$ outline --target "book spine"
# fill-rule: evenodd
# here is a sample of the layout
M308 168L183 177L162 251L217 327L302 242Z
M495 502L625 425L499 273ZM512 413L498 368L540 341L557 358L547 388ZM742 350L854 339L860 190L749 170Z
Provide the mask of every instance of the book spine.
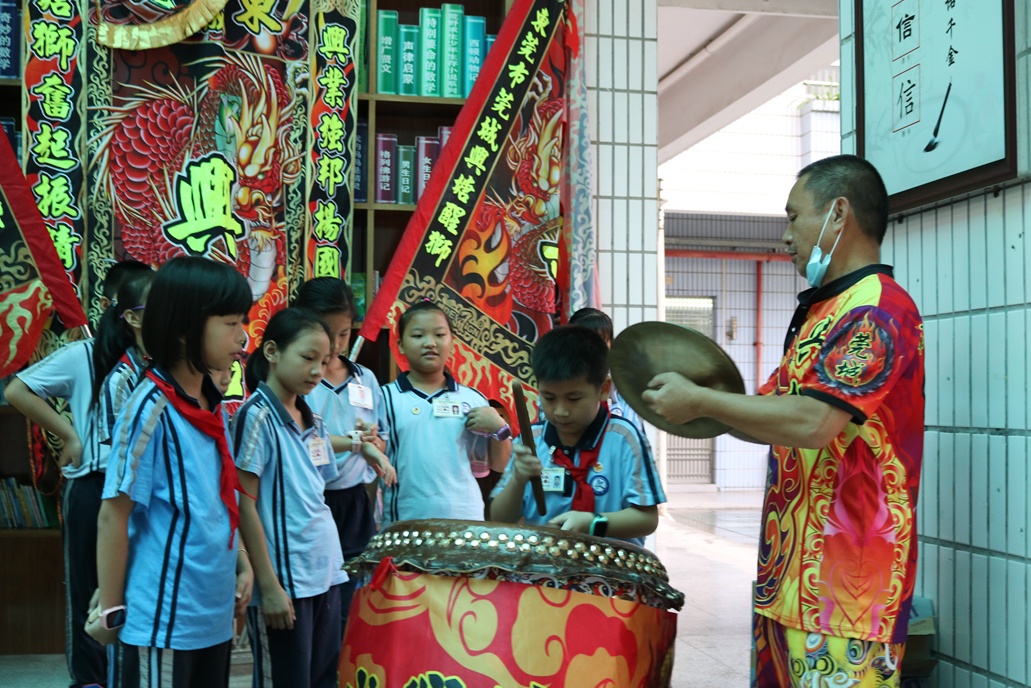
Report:
M393 134L376 134L376 186L375 199L376 203L384 203L389 204L396 203L396 184L395 179L397 147L397 136Z
M358 78L358 89L359 93L369 93L369 81L368 77L369 67L369 48L368 43L369 35L368 0L360 0L358 21L359 53L356 63L357 74Z
M383 94L397 94L397 37L398 15L397 11L389 10L380 10L378 14L377 29L377 92Z
M357 320L360 321L364 319L366 310L367 284L366 273L353 272L351 276L350 286L353 292L355 308L357 313Z
M493 46L496 39L496 35L487 34L485 40L485 51L484 56L489 55L490 51Z
M452 126L439 126L438 131L439 150L443 151L446 147L448 141L452 132Z
M415 165L416 147L412 145L398 145L397 150L398 169L397 178L397 203L402 204L413 204L415 200Z
M20 4L10 0L4 0L0 5L0 77L7 78L21 78L21 43L22 33Z
M465 16L464 21L464 53L463 96L468 97L471 92L476 79L482 66L485 54L485 32L486 22L483 16Z
M440 41L441 9L422 7L420 11L419 38L419 95L423 96L436 97L440 95Z
M416 199L421 198L430 178L433 166L439 154L440 146L438 138L419 136L416 140Z
M358 120L356 127L355 164L354 186L355 185L354 195L356 203L363 203L368 201L367 187L368 183L368 125L366 121Z
M419 27L415 25L400 25L398 29L398 37L400 56L400 69L398 89L398 95L419 95L418 66L417 57L419 53Z
M464 45L463 37L464 19L464 5L444 3L441 8L442 16L442 41L441 96L448 98L459 98L463 96L463 67Z

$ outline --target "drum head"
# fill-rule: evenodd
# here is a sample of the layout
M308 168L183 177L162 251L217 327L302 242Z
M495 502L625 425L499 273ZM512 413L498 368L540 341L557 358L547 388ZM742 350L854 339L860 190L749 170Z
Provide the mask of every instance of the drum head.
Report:
M741 374L732 360L715 342L696 330L664 322L642 322L634 325L622 331L612 344L609 361L612 378L621 396L643 419L660 429L678 436L693 438L709 438L728 432L729 426L710 418L699 418L684 424L671 423L655 412L642 401L642 393L648 389L647 384L655 375L666 372L677 372L699 385L727 392L742 394L746 391Z

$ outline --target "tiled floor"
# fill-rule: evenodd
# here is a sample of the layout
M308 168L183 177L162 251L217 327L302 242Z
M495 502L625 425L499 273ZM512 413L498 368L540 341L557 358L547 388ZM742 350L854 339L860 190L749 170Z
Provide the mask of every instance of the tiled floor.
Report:
M732 688L748 686L751 647L750 632L750 587L754 574L759 521L760 495L756 493L674 493L670 494L669 512L661 520L654 548L667 567L673 585L686 593L685 606L679 617L673 688ZM58 688L68 685L64 657L55 655L34 656L0 656L0 686L7 688ZM250 685L248 655L240 655L234 661L232 688L245 688Z

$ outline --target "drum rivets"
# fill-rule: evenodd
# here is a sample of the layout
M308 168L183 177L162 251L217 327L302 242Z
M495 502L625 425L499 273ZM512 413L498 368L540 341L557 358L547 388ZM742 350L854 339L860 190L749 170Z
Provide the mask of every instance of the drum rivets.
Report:
M525 537L521 534L517 534L512 538L517 542L523 542L524 538Z
M474 534L470 531L466 531L464 535L465 540L470 540L474 538Z
M559 556L560 554L560 549L557 547L553 546L548 549L548 551L549 555L554 556Z
M528 543L524 543L519 546L520 551L524 552L528 552L532 549L531 545L527 544Z
M510 551L514 551L518 548L516 544L512 542L508 542L506 546L506 549Z
M539 538L535 535L530 535L528 538L528 542L535 545L539 542Z
M554 538L551 536L545 536L542 541L544 545L552 545L554 542Z
M415 541L416 546L421 546L423 543L423 539L421 538L417 538Z
M570 546L569 545L568 541L564 539L557 541L557 546L561 549L566 549Z
M589 548L592 553L596 553L600 551L600 547L599 546L595 544L591 544Z
M575 550L571 549L567 551L567 555L570 559L575 560L579 558L579 554Z
M544 554L547 550L547 548L543 545L537 545L535 548L536 553L540 554Z
M626 552L621 549L617 551L617 554L620 559L624 559L626 556Z
M598 557L599 564L604 565L608 564L608 560L606 556L602 555Z
M401 534L405 537L409 537L409 532L410 531L406 530Z
M614 556L615 553L612 547L606 547L605 550L605 554L610 557Z
M594 560L594 556L592 553L588 552L589 553L586 553L584 558L589 562L593 562Z
M585 551L586 547L586 545L582 542L579 542L575 543L574 548L576 551L581 552Z
M489 532L484 532L480 534L480 539L485 542L490 540L491 537Z
M624 565L624 563L622 559L617 559L615 562L616 566L622 568Z
M498 542L494 540L490 540L487 544L488 549L489 548L494 549L498 548Z
M459 547L463 546L465 544L465 540L464 540L460 538L456 538L454 541L454 544Z
M474 540L469 543L470 547L475 548L479 548L481 544L479 540Z
M507 534L502 533L498 535L498 538L499 542L505 542L509 539Z
M449 532L448 537L449 538L454 538L458 537L458 532L453 530Z

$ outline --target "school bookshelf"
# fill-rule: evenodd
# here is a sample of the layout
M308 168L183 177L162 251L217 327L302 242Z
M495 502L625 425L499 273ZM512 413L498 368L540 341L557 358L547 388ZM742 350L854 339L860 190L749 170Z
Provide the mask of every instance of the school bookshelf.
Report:
M426 17L439 16L442 32L445 12L463 28L469 24L482 33L480 64L486 55L487 36L496 35L513 0L465 0L460 3L444 3L439 0L366 0L364 7L363 25L364 43L358 101L358 117L362 142L356 154L357 161L352 262L353 287L358 291L364 288L364 303L369 304L396 251L418 199L420 151L431 157L434 141L442 149L440 138L454 125L470 87L459 78L458 97L434 95L398 94L409 89L402 85L405 43L398 39L403 30L408 37L415 30L415 74L411 75L417 85L430 61L420 50L421 41L427 34ZM374 343L366 343L359 358L361 363L371 368L383 383L397 374L388 346L391 334L385 331ZM377 195L378 179L377 135L382 143L393 144L395 169L390 179L390 193ZM390 43L397 43L392 59L394 83L383 85L381 38L380 31L385 11L388 29L394 28ZM397 176L397 160L415 154L407 184ZM436 87L413 88L416 93L444 92L445 70L441 68ZM460 38L458 57L461 68L476 57L468 57L469 46ZM429 145L431 153L418 148L418 144ZM441 40L440 53L447 49ZM450 47L454 61L456 47Z
M5 440L0 447L0 501L6 527L0 527L0 604L4 611L0 616L0 654L50 654L64 652L64 598L63 581L64 569L62 545L52 498L40 495L32 488L27 419L9 405L0 405L0 436Z

